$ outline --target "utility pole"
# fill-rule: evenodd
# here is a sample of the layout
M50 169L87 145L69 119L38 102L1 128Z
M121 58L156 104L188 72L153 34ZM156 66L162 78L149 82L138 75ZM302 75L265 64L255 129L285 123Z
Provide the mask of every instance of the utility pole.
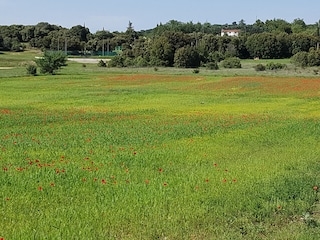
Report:
M104 39L103 37L102 44L102 56L106 55L104 53L104 46L105 48L104 43Z
M318 21L317 30L317 35L318 39L317 46L317 50L318 52L319 48L320 43L319 45L320 31L320 20Z
M65 36L65 53L67 56L67 38Z

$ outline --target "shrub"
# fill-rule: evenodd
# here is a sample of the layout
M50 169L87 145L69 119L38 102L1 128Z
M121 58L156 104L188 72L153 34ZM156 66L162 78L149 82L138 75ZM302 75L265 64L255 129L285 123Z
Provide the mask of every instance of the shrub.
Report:
M194 69L193 72L194 74L198 74L200 71L199 69Z
M109 66L112 67L124 67L125 65L125 59L127 58L121 55L116 55L118 56L114 56L109 63Z
M258 64L253 68L257 71L265 71L266 70L266 66L262 64Z
M27 73L27 74L35 76L37 73L37 67L34 65L30 64L26 67Z
M208 60L208 62L219 62L223 60L224 59L224 55L220 52L217 51L209 53Z
M209 62L206 64L206 68L210 70L218 70L219 68L219 67L216 61L210 61L212 62Z
M65 66L67 66L66 61L67 61L67 57L64 53L60 51L56 52L52 52L46 51L43 56L42 58L36 60L36 63L40 68L41 73L46 73L53 74L62 67Z
M177 49L174 55L174 64L176 67L185 68L199 67L200 65L200 56L198 52L195 48L189 46L185 46L187 47L184 47Z
M239 58L238 58L232 57L234 58L228 58L226 59L222 62L222 66L225 68L241 68L241 63Z
M141 56L138 56L138 57L134 59L133 64L138 67L146 67L148 66L148 62Z
M271 62L267 64L266 67L268 70L277 70L286 68L286 65L285 64L277 63L276 63Z
M301 52L296 53L293 57L292 55L291 61L297 66L302 67L306 67L308 64L308 52L301 51Z
M107 66L105 62L102 60L101 59L98 63L98 67L106 67Z

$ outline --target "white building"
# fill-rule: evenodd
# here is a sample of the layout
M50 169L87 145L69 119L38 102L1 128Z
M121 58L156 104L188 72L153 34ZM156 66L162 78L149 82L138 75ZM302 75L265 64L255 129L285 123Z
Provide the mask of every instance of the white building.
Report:
M240 32L240 30L236 29L227 29L229 30L222 29L221 32L221 36L233 36L238 37Z

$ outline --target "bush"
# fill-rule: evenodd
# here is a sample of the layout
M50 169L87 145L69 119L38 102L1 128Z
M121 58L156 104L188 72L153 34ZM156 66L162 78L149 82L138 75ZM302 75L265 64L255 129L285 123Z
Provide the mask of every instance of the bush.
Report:
M141 56L138 56L138 57L134 59L133 64L137 67L146 67L148 66L148 62Z
M206 68L210 70L218 70L219 68L219 67L216 61L210 61L212 62L209 62L206 64Z
M184 47L177 49L174 55L174 64L176 67L185 68L199 67L200 65L200 56L198 52L195 48L189 46L185 46L187 47Z
M114 56L109 63L109 66L112 67L124 67L125 65L125 59L127 58L121 55L116 55L118 56Z
M194 69L193 72L194 74L198 74L200 71L199 69Z
M26 67L27 73L27 74L35 76L37 73L37 67L34 65L31 64Z
M36 60L37 65L41 68L40 69L41 73L44 73L55 74L55 71L59 70L61 67L66 66L67 66L66 61L67 61L67 57L64 53L60 51L56 52L50 52L46 51L43 56L42 58Z
M292 55L291 61L297 66L302 67L306 67L308 64L308 52L301 51L301 52L296 53L293 57Z
M222 66L225 68L239 68L243 67L241 65L240 59L238 58L232 57L234 58L229 58L225 59L222 63Z
M266 66L262 64L258 64L253 68L257 71L265 71L266 70Z
M224 59L224 55L220 52L216 51L217 52L213 52L209 53L208 60L208 62L220 62Z
M266 67L268 70L278 70L286 68L286 65L285 64L277 63L276 63L271 62L267 64Z
M98 67L106 67L107 66L105 62L102 60L101 59L98 63Z

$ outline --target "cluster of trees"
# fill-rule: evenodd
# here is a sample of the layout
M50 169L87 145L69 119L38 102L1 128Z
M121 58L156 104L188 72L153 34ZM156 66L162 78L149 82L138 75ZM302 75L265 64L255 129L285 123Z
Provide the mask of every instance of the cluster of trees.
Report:
M84 26L75 26L69 29L47 23L40 23L34 26L13 25L9 26L0 26L0 50L20 51L27 47L39 48L49 50L77 51L83 53L91 53L96 51L109 52L117 48L122 49L121 54L113 58L111 65L116 66L129 66L133 65L140 66L162 66L197 67L203 64L211 65L224 59L237 57L242 59L259 57L265 59L288 58L300 52L308 52L310 48L316 47L319 42L319 24L306 25L302 19L297 19L290 23L280 19L263 21L258 20L252 25L245 24L243 20L237 23L222 25L213 25L209 23L184 23L172 20L165 24L159 24L153 29L136 32L130 21L126 32L111 32L103 30L93 34ZM221 29L237 29L242 30L239 37L220 36Z

